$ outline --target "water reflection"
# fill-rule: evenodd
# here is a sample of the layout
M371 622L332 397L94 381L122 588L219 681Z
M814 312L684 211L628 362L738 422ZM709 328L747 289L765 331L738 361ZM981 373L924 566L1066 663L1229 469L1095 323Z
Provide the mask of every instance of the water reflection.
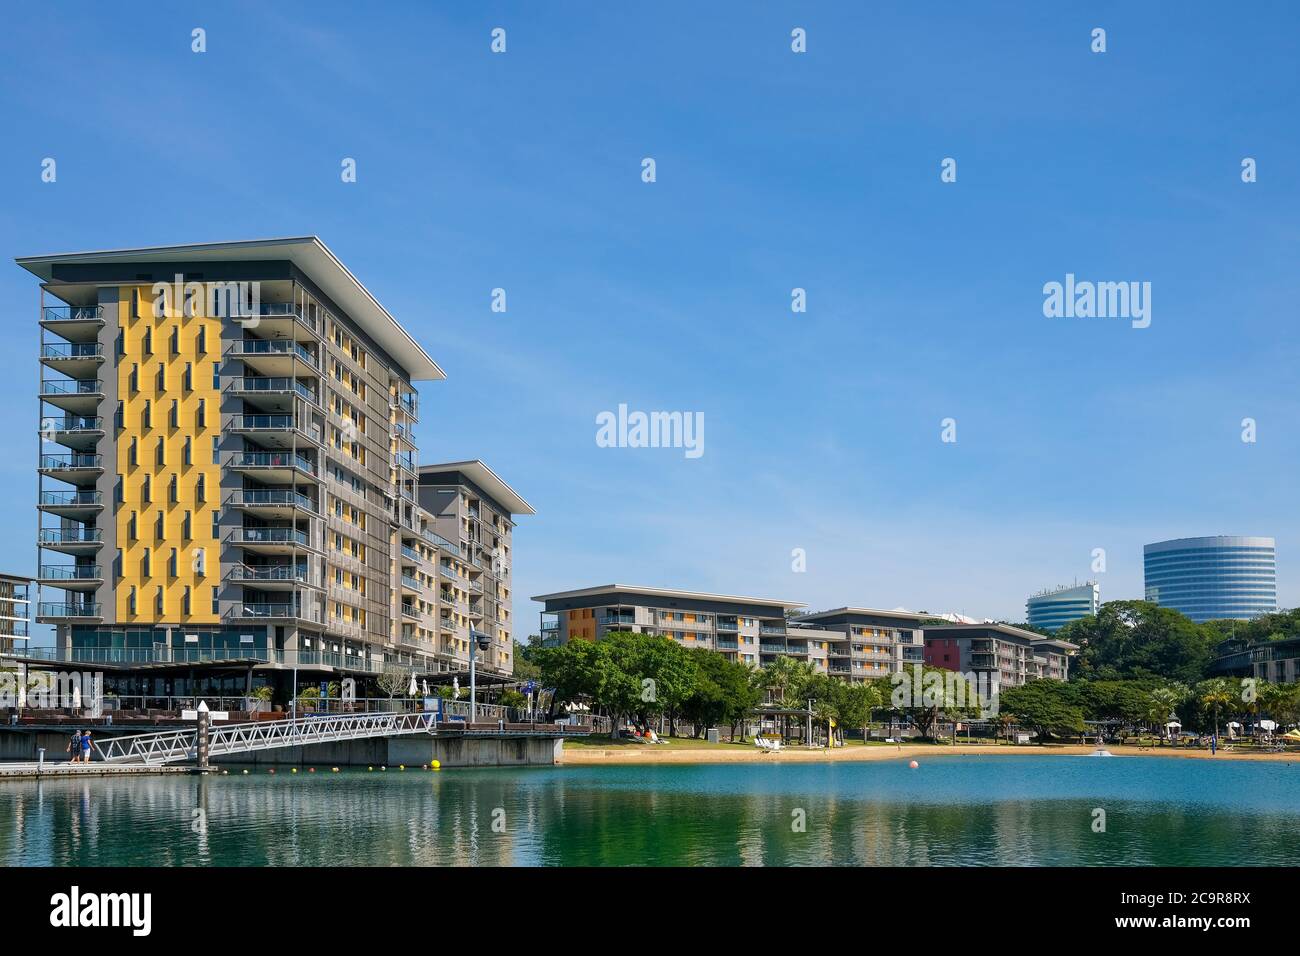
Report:
M903 865L1275 865L1292 863L1300 815L1300 770L1288 765L1137 758L1088 763L1085 758L932 759L918 772L899 764L577 768L366 772L183 776L7 783L0 787L0 864L15 865L211 865L334 866L347 865ZM1101 805L1107 812L1106 833L1092 831L1092 810Z

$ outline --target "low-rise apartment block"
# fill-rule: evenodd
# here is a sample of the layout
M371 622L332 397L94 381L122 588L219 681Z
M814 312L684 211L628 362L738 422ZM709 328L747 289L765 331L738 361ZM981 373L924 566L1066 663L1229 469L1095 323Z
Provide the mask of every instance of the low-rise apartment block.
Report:
M1004 624L949 624L924 628L924 664L969 674L986 675L991 686L1018 686L1030 680L1042 678L1064 680L1068 677L1069 657L1078 649L1075 644Z
M886 677L899 671L905 664L922 662L924 649L921 624L929 615L914 612L842 607L836 609L800 615L797 621L840 633L845 639L830 645L828 670L831 674L857 681Z
M809 662L819 671L828 673L832 647L848 640L845 634L799 621L788 621L786 615L806 605L787 601L615 584L536 596L532 599L543 604L540 636L544 646L556 646L572 640L597 640L614 631L665 635L688 647L707 648L753 666L765 666L783 655Z
M31 580L24 577L4 574L0 574L0 653L12 653L16 647L22 647L29 638L30 606L30 594Z

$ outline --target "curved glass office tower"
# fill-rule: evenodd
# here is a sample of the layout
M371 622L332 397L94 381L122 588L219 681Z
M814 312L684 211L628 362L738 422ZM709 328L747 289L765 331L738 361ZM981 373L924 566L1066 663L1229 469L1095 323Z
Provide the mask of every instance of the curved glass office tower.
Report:
M1180 611L1195 622L1220 619L1247 619L1276 610L1276 573L1275 540L1271 537L1211 536L1170 540L1146 545L1144 549L1145 593L1147 600Z
M1054 633L1066 624L1097 612L1100 603L1099 586L1095 581L1080 585L1063 587L1034 594L1026 601L1027 621L1030 626Z

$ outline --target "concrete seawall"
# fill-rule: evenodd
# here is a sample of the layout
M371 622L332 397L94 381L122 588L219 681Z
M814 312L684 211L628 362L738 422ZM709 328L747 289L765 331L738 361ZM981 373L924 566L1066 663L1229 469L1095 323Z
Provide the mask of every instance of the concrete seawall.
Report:
M421 766L438 759L442 767L549 766L558 763L562 752L562 738L510 737L433 737L423 734L399 737L362 739L275 749L213 758L213 766L277 766ZM46 748L46 763L62 763L68 760L66 750L71 730L19 727L0 727L0 761L36 761L38 747ZM99 740L168 728L95 727L94 734Z

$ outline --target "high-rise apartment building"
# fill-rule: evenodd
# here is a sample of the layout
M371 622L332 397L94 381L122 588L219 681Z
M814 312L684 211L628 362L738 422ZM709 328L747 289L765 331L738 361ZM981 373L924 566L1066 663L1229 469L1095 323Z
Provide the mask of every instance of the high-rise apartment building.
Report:
M1096 614L1100 605L1100 588L1098 582L1087 582L1081 585L1065 586L1040 592L1031 596L1026 602L1027 622L1030 626L1053 633L1069 623L1087 616Z
M533 600L543 603L540 637L544 646L556 646L572 640L598 640L615 631L664 635L687 647L712 649L731 659L755 666L764 666L783 656L809 662L820 672L828 672L831 648L848 639L840 632L786 619L786 612L802 608L802 604L778 600L614 584L536 596Z
M1179 611L1195 622L1222 619L1247 619L1277 610L1275 541L1272 537L1211 536L1170 540L1144 545L1145 600Z
M166 681L168 693L232 691L275 669L371 675L398 664L432 672L463 667L472 618L444 615L443 574L463 573L471 581L476 554L463 554L441 513L421 511L420 473L413 430L420 411L417 382L442 380L443 371L318 238L306 237L29 257L17 261L41 279L39 621L55 624L60 658L109 665L148 665L140 681ZM248 663L246 675L228 666L199 674L209 685L189 687L189 671L167 672L168 665Z

